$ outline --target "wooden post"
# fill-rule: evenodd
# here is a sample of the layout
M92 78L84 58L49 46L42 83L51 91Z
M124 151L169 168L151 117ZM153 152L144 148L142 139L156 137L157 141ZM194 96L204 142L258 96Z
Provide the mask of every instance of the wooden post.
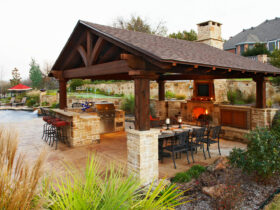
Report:
M150 100L150 79L148 79L141 77L137 77L134 79L135 93L135 129L141 131L150 130L150 112L149 108Z
M264 77L256 77L258 78L254 78L254 80L256 83L256 108L266 108L266 83Z
M163 80L159 80L157 81L158 83L158 100L161 101L165 101L165 81Z
M62 109L67 108L67 92L66 87L67 81L63 79L60 79L59 82L59 108Z

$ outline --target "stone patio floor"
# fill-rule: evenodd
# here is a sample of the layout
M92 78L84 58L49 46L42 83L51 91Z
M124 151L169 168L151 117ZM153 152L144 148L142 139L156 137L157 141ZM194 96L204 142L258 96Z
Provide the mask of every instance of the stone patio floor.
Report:
M42 150L47 151L47 156L45 164L45 171L49 174L62 174L65 170L65 163L69 163L81 170L84 169L89 155L96 153L101 159L103 167L113 161L122 166L125 167L127 157L126 144L126 136L125 132L120 132L101 135L100 144L95 144L87 146L83 146L74 148L70 148L65 145L60 143L56 151L54 147L50 147L46 142L41 139L43 122L42 118L35 118L21 123L14 123L4 124L4 126L9 127L13 132L16 131L19 133L19 151L25 153L27 159L32 162L37 158ZM185 171L193 165L193 164L187 164L186 155L182 154L182 159L176 159L177 169L174 169L173 163L171 158L164 158L164 162L159 164L159 170L160 178L166 177L167 178L174 176L178 172ZM203 152L199 150L194 156L196 162L194 164L209 165L219 156L218 154L217 145L212 145L210 150L212 157L211 159L204 160L203 156ZM221 152L223 156L228 155L232 148L236 147L241 148L245 148L247 145L237 142L221 140Z

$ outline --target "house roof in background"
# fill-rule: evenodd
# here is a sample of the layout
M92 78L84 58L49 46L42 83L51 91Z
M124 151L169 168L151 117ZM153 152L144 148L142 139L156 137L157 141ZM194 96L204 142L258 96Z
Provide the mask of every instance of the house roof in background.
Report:
M265 21L256 27L252 27L241 32L234 36L224 43L224 48L225 50L230 49L234 49L236 44L237 45L241 43L249 43L266 42L278 39L280 39L280 18L276 18L274 19Z

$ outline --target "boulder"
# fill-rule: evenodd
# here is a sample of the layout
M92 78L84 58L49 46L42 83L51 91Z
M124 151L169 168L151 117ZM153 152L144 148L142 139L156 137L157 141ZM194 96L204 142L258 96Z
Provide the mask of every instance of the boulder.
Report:
M228 159L225 157L220 157L216 160L215 160L213 164L207 167L207 170L212 172L220 170L223 170L227 168L228 164Z
M219 184L217 185L216 185L208 187L203 187L202 190L203 193L213 198L216 198L221 196L224 192L226 188L226 185L224 184Z

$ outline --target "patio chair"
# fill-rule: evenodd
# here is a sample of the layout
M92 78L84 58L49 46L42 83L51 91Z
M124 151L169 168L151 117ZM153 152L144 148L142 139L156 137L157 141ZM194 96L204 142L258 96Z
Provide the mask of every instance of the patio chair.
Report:
M219 156L220 155L221 155L219 139L220 138L221 126L216 126L212 128L211 127L209 134L210 134L212 135L208 135L206 139L205 137L202 141L203 143L207 144L207 149L209 157L210 159L211 157L209 149L211 144L213 144L217 143L218 145Z
M201 127L203 128L193 129L193 131L192 136L190 144L191 152L193 163L195 162L194 159L193 154L194 148L197 154L197 150L198 146L200 148L202 147L205 160L206 160L206 157L204 147L203 139L205 139L204 136L205 136L205 132L206 128L205 127Z
M72 104L72 108L82 108L82 106L83 108L82 103L76 102Z
M15 97L12 97L10 101L11 102L4 104L7 106L12 106L12 105L15 101Z
M16 106L22 106L26 103L27 97L23 97L21 102L17 103L14 103L11 105Z
M180 154L180 158L181 158L181 154L182 152L186 152L187 156L187 160L189 165L190 163L188 155L188 152L190 148L189 147L189 131L185 131L183 132L176 134L175 135L173 139L172 138L171 143L170 145L165 147L165 151L166 150L170 152L171 152L174 165L175 170L176 168L175 156L176 154L176 158L178 153Z

